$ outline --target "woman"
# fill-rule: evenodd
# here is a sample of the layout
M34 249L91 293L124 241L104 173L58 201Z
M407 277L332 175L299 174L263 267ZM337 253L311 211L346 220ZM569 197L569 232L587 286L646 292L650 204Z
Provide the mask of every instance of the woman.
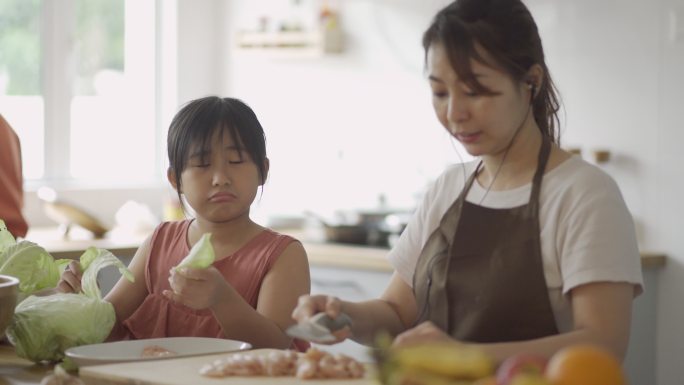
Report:
M520 0L457 0L440 11L423 36L427 74L433 94L433 107L440 122L467 151L480 160L448 168L432 186L388 258L396 270L382 298L356 304L325 296L302 296L292 316L301 321L322 310L335 317L342 311L351 317L353 326L338 333L338 342L348 337L369 345L378 331L385 330L396 336L395 345L436 340L478 345L498 361L523 351L548 357L564 346L577 343L599 343L622 358L628 345L632 299L642 291L642 278L633 222L616 183L603 171L559 148L556 92L547 68L537 27L528 9Z

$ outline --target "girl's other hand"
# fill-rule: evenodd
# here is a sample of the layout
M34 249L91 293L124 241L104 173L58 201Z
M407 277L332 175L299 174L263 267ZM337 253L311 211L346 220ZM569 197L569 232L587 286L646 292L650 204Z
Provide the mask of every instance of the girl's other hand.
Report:
M394 339L393 346L406 346L429 342L456 342L450 336L440 329L430 321L426 321L400 334Z
M67 267L61 275L60 280L55 288L57 292L62 293L77 293L81 292L81 284L82 272L78 261L74 260L69 263Z
M163 295L172 301L179 303L196 310L211 308L222 301L231 301L231 294L237 294L232 287L224 278L218 270L214 266L204 269L183 268L179 270L171 269L169 280L171 290L164 290Z

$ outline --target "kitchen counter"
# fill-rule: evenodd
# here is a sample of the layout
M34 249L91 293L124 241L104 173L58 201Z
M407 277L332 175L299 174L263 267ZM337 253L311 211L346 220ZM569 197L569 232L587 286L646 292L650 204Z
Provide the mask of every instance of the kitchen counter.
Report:
M57 259L61 258L78 259L85 249L91 246L107 249L120 258L128 261L148 234L130 233L114 230L101 239L93 239L89 233L72 231L70 239L64 239L57 228L31 228L26 239L41 245ZM386 258L389 250L385 248L340 244L307 242L299 231L281 231L302 240L312 266L323 266L388 272L393 270ZM663 267L666 263L666 256L661 253L646 251L641 251L642 268L646 269Z
M0 384L17 385L35 385L40 384L42 378L52 370L53 365L39 365L27 360L17 357L14 347L6 341L0 343Z

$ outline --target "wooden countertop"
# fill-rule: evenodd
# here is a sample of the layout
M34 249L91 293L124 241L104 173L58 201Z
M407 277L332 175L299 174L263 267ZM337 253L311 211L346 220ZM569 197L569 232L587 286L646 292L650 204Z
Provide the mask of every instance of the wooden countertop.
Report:
M14 347L6 341L0 343L0 384L23 385L35 385L39 384L44 376L53 369L53 365L40 365L16 356Z
M131 258L147 234L133 234L115 230L109 233L102 239L93 239L89 233L72 231L70 239L64 239L57 228L33 228L28 232L26 239L41 245L56 258L67 258L76 259L90 246L107 249L120 258L124 259ZM282 231L302 240L312 266L321 266L391 272L393 270L386 258L389 250L385 248L340 244L309 242L299 233L295 231ZM665 267L666 257L663 253L641 251L642 269Z

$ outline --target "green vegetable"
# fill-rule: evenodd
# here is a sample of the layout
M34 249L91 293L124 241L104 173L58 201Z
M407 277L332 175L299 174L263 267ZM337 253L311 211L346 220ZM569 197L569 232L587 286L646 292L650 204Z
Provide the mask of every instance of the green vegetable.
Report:
M205 233L195 245L191 249L187 256L175 267L176 270L187 267L192 268L198 268L200 269L207 268L212 265L215 260L215 253L210 240L211 236L211 233Z
M103 342L110 333L116 318L113 306L109 302L102 300L96 278L99 270L110 265L117 266L126 278L133 282L133 277L129 270L108 250L89 248L80 258L81 266L85 266L81 282L83 293L60 293L42 297L32 296L27 298L16 307L14 317L7 331L7 337L14 346L18 356L37 362L44 361L58 361L64 359L64 351L72 347ZM54 268L59 271L58 262L53 262Z
M0 257L2 256L3 250L12 245L16 243L15 239L12 234L8 230L4 221L0 218Z
M0 255L0 274L14 276L20 280L19 290L24 296L29 295L39 290L56 286L60 277L60 272L52 256L44 249L40 246L29 241L24 240L7 247Z
M103 342L109 334L114 324L115 316L113 306L108 302L95 298L88 297L82 294L60 293L43 297L33 296L28 297L17 306L12 322L7 331L8 340L15 346L15 350L18 356L35 362L46 361L56 362L64 358L64 351L70 347Z
M83 293L90 298L102 299L101 294L97 281L97 275L100 270L109 266L116 266L122 275L131 282L134 282L134 276L119 259L107 250L91 247L84 252L80 259L81 268L83 272L81 281Z

